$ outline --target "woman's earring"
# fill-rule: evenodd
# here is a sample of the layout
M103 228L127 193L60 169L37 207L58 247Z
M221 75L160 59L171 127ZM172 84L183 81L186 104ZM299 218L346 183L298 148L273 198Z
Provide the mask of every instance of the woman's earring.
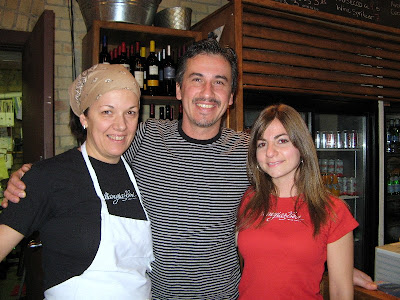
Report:
M259 170L258 171L262 172L262 171L259 165L258 165L255 167Z
M83 125L83 129L86 130L86 125Z

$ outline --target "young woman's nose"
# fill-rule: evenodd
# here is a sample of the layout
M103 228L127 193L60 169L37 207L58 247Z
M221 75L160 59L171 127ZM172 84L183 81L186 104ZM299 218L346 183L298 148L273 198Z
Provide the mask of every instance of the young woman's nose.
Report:
M266 151L266 155L269 157L273 157L276 153L277 152L274 143L268 143L267 146Z

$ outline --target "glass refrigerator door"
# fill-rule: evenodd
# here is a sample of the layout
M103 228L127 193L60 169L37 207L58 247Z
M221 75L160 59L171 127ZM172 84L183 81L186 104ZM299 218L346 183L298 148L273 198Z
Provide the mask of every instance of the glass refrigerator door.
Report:
M365 226L364 214L365 206L366 159L366 117L362 116L330 114L320 114L316 113L314 116L314 132L315 142L321 170L325 184L332 192L347 202L353 215L358 222L360 226L354 230L354 246L355 267L361 268L364 243L363 235Z
M398 242L400 237L400 145L399 141L400 131L400 112L386 113L386 146L385 165L386 189L384 215L384 243L386 244Z

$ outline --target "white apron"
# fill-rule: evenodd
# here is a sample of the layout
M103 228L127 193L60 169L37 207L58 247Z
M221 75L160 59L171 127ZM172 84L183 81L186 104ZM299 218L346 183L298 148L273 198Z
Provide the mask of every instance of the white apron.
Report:
M80 276L76 276L45 291L45 298L66 300L77 299L83 300L92 299L103 299L122 300L126 299L143 300L151 299L151 284L146 272L151 270L150 263L154 260L151 235L150 222L142 203L137 184L132 171L123 157L121 158L132 182L146 215L147 220L138 220L110 215L94 169L91 164L84 144L80 147L87 166L97 194L101 201L101 239L97 254L88 269L83 272Z

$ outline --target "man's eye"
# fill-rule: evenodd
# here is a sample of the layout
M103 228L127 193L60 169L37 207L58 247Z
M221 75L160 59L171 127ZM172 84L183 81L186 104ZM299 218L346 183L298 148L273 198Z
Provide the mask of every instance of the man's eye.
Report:
M107 115L112 113L111 112L110 110L106 110L102 112L102 113Z

